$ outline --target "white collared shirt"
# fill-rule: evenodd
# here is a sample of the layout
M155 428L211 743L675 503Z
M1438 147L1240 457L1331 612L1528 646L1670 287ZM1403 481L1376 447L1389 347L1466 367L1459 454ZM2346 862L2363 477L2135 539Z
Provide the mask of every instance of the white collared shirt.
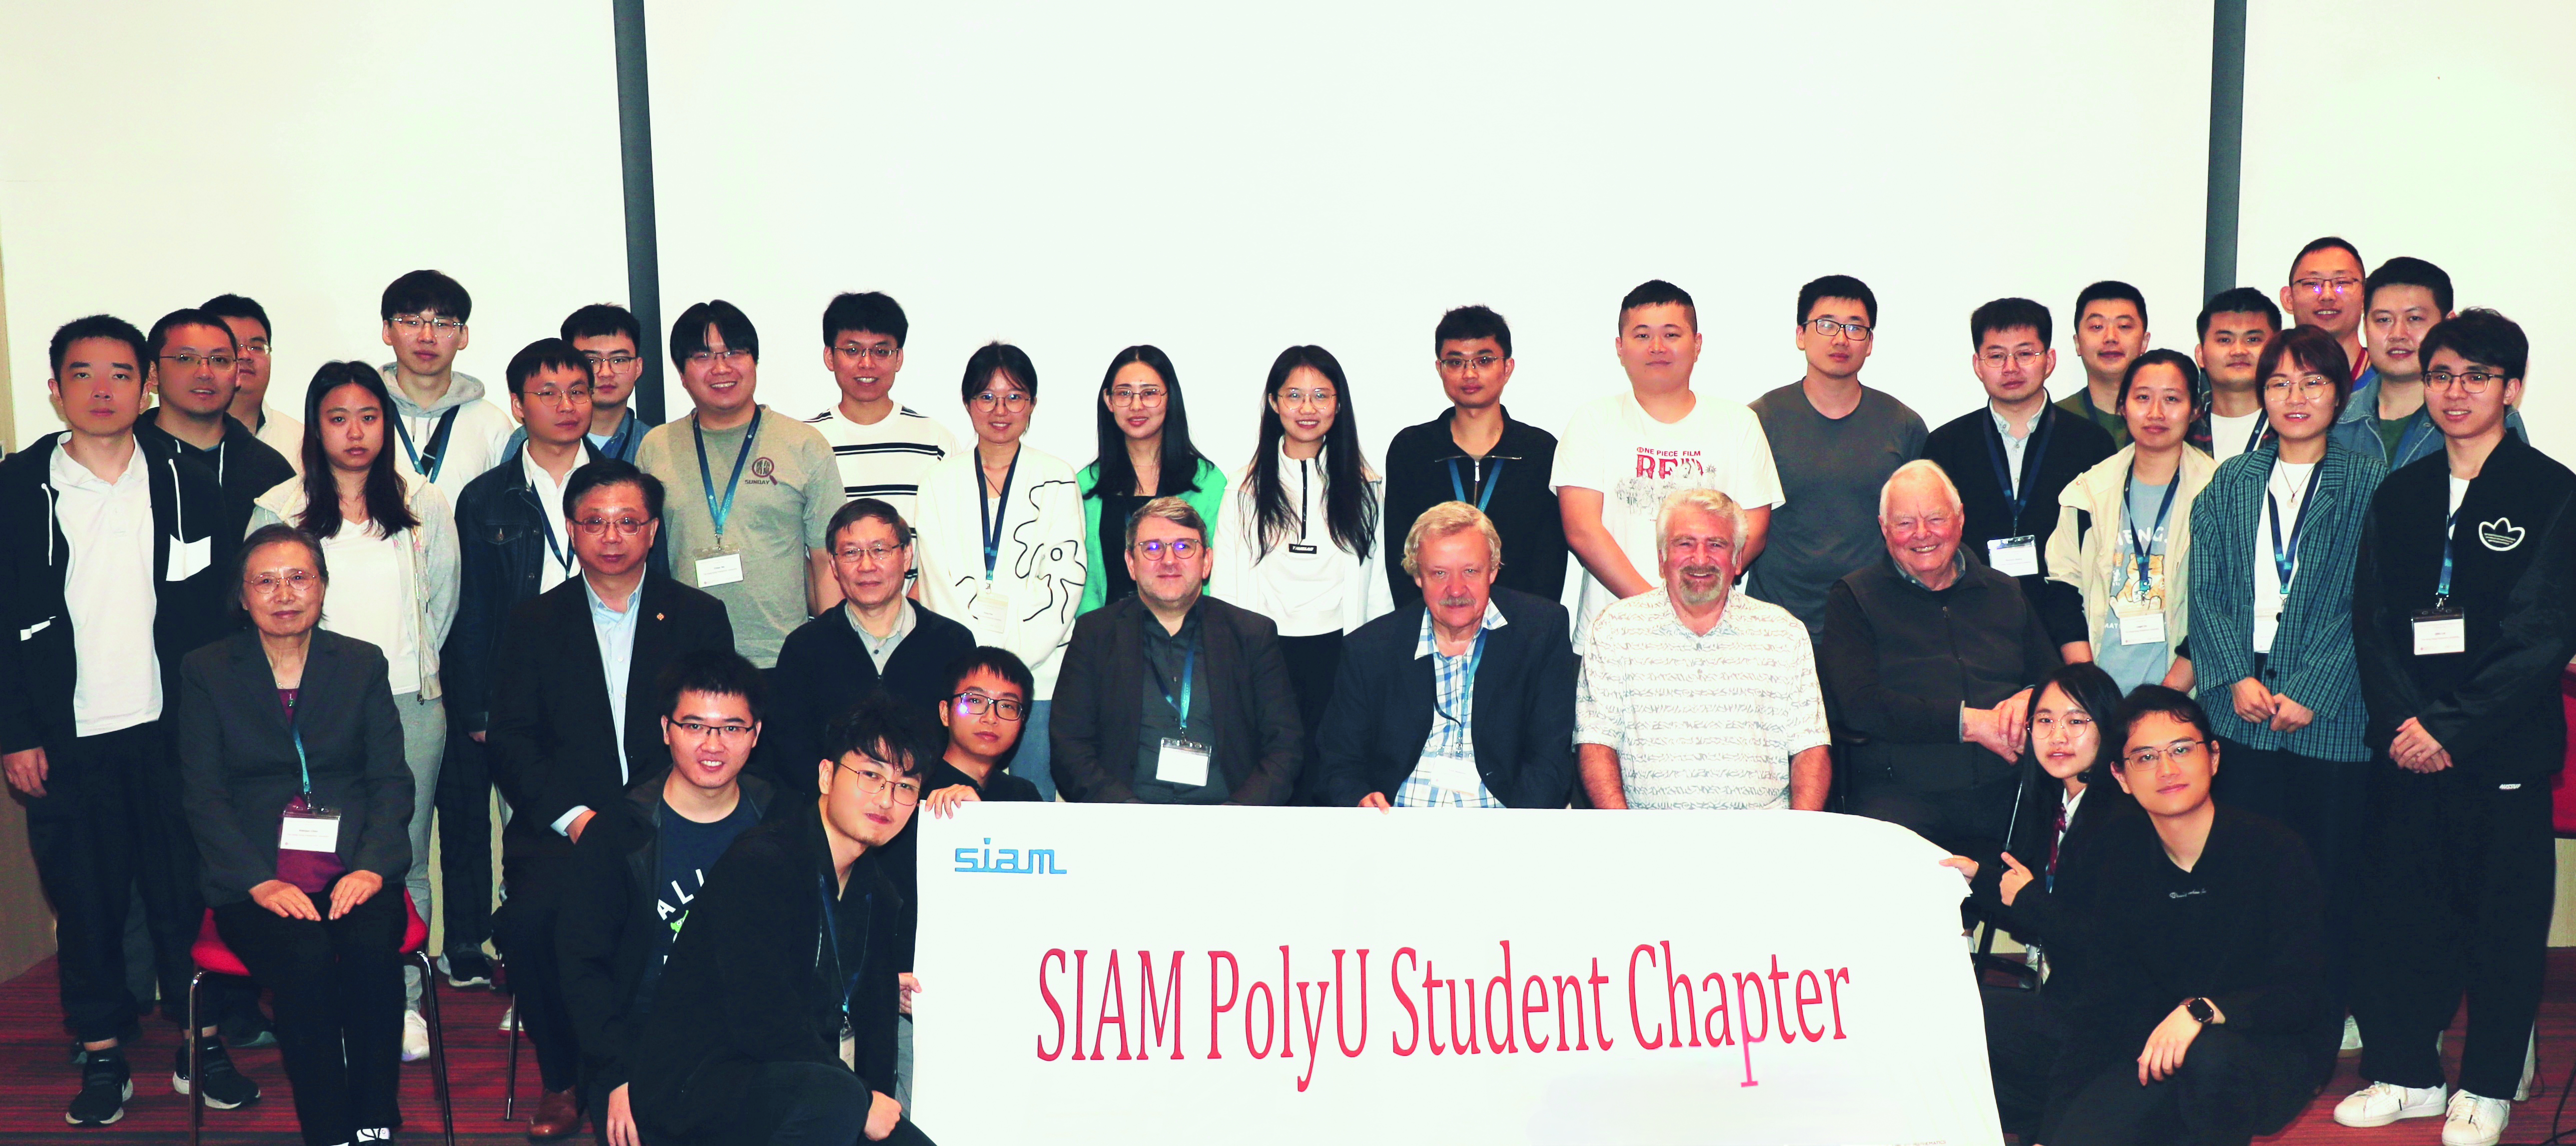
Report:
M2014 489L2020 489L2023 461L2030 439L2042 418L2046 416L2047 405L2044 401L2039 411L2030 417L2030 432L2017 436L2005 414L1990 403L1989 410L2002 443Z
M1809 635L1803 623L1778 606L1739 594L1731 595L1716 626L1702 636L1679 623L1666 589L1660 587L1605 608L1589 633L1578 696L1577 743L1601 744L1616 750L1628 805L1636 808L1789 809L1790 762L1797 753L1829 742Z
M523 471L531 489L540 505L548 542L548 558L541 566L538 592L542 593L558 586L578 568L568 532L568 522L563 512L564 496L572 470L567 470L564 481L556 481L531 457L523 445L520 453Z
M641 604L641 582L629 597L623 611L610 608L584 577L581 584L590 612L607 690L617 747L621 786L632 781L631 764L627 757L625 734L627 696L633 650ZM569 836L570 825L591 808L576 804L549 826L558 834Z
M48 476L56 490L55 517L69 546L63 591L77 667L71 704L77 737L101 735L159 719L165 706L153 629L157 608L154 528L146 454L138 445L115 481L103 480L69 455L67 430L58 437Z

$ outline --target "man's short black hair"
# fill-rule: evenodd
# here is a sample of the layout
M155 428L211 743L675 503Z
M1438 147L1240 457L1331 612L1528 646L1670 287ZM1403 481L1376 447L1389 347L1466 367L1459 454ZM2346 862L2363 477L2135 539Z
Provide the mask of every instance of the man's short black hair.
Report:
M1804 284L1799 293L1797 325L1804 326L1812 317L1813 308L1821 300L1832 298L1854 299L1862 303L1867 323L1873 327L1877 324L1875 296L1868 286L1856 277L1831 273Z
M642 494L648 518L658 520L662 514L665 488L659 480L627 461L603 457L577 467L567 479L562 508L567 521L575 517L577 505L588 492L601 487L622 484L635 484Z
M997 676L1019 689L1023 701L1034 701L1034 684L1033 675L1022 659L1007 649L994 646L978 646L950 660L942 671L943 695L952 698L961 690L965 679L980 671Z
M1023 350L1012 344L996 341L979 348L971 354L961 381L961 402L970 403L990 385L992 375L997 372L1003 373L1035 403L1038 382L1033 362Z
M626 307L613 304L596 303L580 307L564 319L558 334L567 343L589 338L622 335L639 350L643 345L640 323Z
M589 360L566 340L559 338L542 338L529 344L514 355L506 368L507 390L514 395L522 395L526 382L538 371L550 368L576 369L587 382L596 382Z
M2117 400L2120 407L2125 410L2126 399L2135 376L2146 368L2159 365L2172 367L2179 370L2184 382L2184 390L2192 409L2196 411L2206 402L2199 390L2199 376L2197 364L2186 354L2170 348L2159 348L2145 353L2132 360L2123 373Z
M1687 291L1665 280L1655 279L1638 285L1624 296L1620 304L1618 328L1624 332L1626 325L1626 316L1630 311L1647 306L1672 304L1682 306L1685 310L1691 330L1697 331L1695 302Z
M2216 738L2207 714L2201 705L2188 694L2159 684L2145 684L2134 689L2123 699L2118 713L2116 734L2103 738L2102 747L2115 767L2126 768L2126 747L2130 729L2143 717L2150 714L2161 714L2191 725L2210 750L2215 750Z
M258 323L264 335L273 339L273 327L265 310L257 301L239 294L227 293L209 299L198 308L222 318L243 318L252 320Z
M2289 273L2295 275L2298 263L2310 255L2326 249L2339 249L2350 255L2357 266L2365 265L2356 247L2350 242L2338 236L2324 236L2313 240L2304 245L2294 257Z
M867 497L852 500L843 504L834 514L827 525L826 536L827 549L836 547L839 534L851 525L861 520L873 519L881 522L891 529L899 539L908 544L913 535L908 524L891 504L878 498Z
M234 354L239 355L239 342L220 316L201 309L183 308L164 315L154 324L146 338L150 357L156 361L166 348L167 339L172 331L183 326L208 326L222 331Z
M673 324L669 342L669 352L674 367L683 367L689 356L707 349L706 331L710 326L714 327L728 348L749 353L754 363L758 362L758 336L755 327L744 312L726 300L717 299L694 304L685 310Z
M2378 290L2392 286L2417 286L2432 292L2439 313L2446 315L2453 311L2454 295L2452 280L2442 269L2426 260L2409 256L2400 256L2389 260L2367 275L2363 302L2366 313Z
M829 722L824 744L833 761L854 753L885 763L899 775L919 776L923 769L922 755L928 745L942 742L935 724L923 710L878 689Z
M2211 298L2196 317L2196 339L2205 339L2215 315L2226 313L2257 313L2265 317L2272 332L2277 334L2283 329L2281 312L2270 297L2256 288L2240 286L2223 291Z
M2142 293L2132 285L2118 280L2102 280L2089 285L2080 292L2075 304L2074 317L2080 328L2087 307L2098 300L2127 300L2136 308L2141 326L2148 327L2147 307Z
M1489 338L1496 342L1504 359L1512 358L1512 336L1505 318L1489 307L1480 304L1454 308L1443 315L1435 330L1435 355L1443 344L1453 341L1470 341Z
M688 692L742 698L755 724L761 720L765 699L765 682L759 669L732 649L700 649L682 653L666 666L657 681L662 716L676 717L681 696Z
M2010 297L1991 301L1978 307L1971 315L1972 349L1982 348L1986 335L2023 327L2033 328L2044 350L2052 346L2053 327L2050 313L2044 305L2028 298Z
M407 273L394 280L383 292L380 305L380 318L388 323L398 314L431 313L463 323L470 318L471 302L469 294L456 280L437 270L423 269Z
M822 334L825 347L831 347L842 333L866 332L891 337L899 350L908 336L908 319L897 301L882 292L842 293L834 298L822 315Z
M2418 361L2428 366L2436 351L2447 349L2470 362L2499 370L2512 379L2523 379L2530 345L2521 326L2490 308L2471 308L2434 326L2418 347Z
M52 338L49 350L53 377L60 379L71 344L84 339L110 339L124 342L131 348L136 360L134 364L138 383L153 360L145 334L130 323L111 315L99 314L76 319L58 328Z

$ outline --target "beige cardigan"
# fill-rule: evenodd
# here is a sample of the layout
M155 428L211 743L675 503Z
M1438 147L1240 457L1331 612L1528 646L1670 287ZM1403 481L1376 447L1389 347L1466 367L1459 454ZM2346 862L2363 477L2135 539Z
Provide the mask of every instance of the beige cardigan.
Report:
M2119 527L2125 483L2136 448L2130 444L2075 478L2060 494L2060 519L2047 548L2048 579L2072 585L2081 593L2086 621L2086 640L2097 640L2108 615L2113 568L2126 548ZM2187 635L2191 506L2194 500L2211 479L2217 464L2207 453L2186 444L2178 466L2179 487L2168 523L2165 570L2163 577L2166 634L2170 646L2178 648ZM2078 532L2079 514L2089 515L2088 528Z

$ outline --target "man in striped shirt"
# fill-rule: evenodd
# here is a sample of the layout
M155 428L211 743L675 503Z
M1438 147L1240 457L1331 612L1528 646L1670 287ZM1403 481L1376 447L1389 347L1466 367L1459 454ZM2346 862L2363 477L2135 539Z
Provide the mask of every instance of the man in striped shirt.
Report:
M896 403L889 395L901 368L908 321L899 303L881 292L842 293L829 304L822 321L826 363L843 398L835 406L807 420L832 447L847 499L876 498L893 507L908 522L920 523L916 500L921 475L958 446L951 432L935 420Z

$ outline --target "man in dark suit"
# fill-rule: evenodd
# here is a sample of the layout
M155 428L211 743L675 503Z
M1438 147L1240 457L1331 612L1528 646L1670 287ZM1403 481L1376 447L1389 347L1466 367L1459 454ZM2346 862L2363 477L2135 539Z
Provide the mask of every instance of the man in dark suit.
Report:
M1501 542L1490 518L1466 502L1451 500L1419 514L1403 543L1402 564L1424 600L1368 622L1349 637L1319 741L1322 788L1328 804L1342 806L1564 807L1571 791L1576 664L1568 637L1568 614L1556 601L1495 586Z
M545 1091L531 1128L533 1137L561 1137L579 1129L582 1109L572 1093L578 1066L576 1044L554 970L554 895L563 864L592 818L621 799L633 774L657 770L667 758L658 720L657 682L665 666L689 651L732 648L732 630L720 601L647 569L662 509L662 485L627 462L601 460L576 469L565 486L571 537L581 574L515 609L495 651L486 743L494 779L515 811L502 842L505 901L492 926L504 958L516 963L510 980L519 1018L536 1050Z
M1302 762L1302 725L1272 620L1202 594L1213 563L1202 518L1179 497L1163 497L1141 506L1127 521L1126 561L1138 593L1080 618L1065 652L1050 727L1056 781L1066 798L1073 801L1272 805L1288 803Z

